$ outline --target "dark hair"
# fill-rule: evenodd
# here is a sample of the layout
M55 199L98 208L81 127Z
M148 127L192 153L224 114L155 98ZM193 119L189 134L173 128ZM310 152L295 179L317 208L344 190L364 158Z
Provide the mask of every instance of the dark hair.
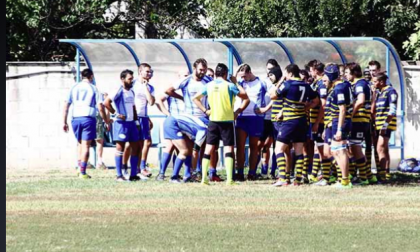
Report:
M214 73L214 70L211 68L207 68L207 71L209 71L213 73Z
M81 74L82 78L87 78L89 79L92 75L93 77L93 71L91 69L87 68L83 70Z
M317 64L321 63L321 62L315 59L312 60L307 63L308 68L309 67L310 69L310 67L314 68Z
M147 63L142 63L139 65L139 69L142 69L148 67L146 68L151 68L151 66Z
M382 68L381 67L381 64L377 61L375 60L373 60L369 62L368 65L371 66L375 65L377 68L378 69Z
M266 65L270 64L274 66L275 67L279 66L278 62L274 59L269 59L266 64Z
M244 71L246 73L250 73L251 72L251 68L248 64L244 64L240 67L239 71Z
M200 64L201 64L206 67L208 66L206 65L208 65L206 60L204 58L200 58L198 59L193 63L193 67L195 68Z
M362 70L359 64L353 62L346 64L346 69L349 69L351 75L355 76L357 78L361 78L363 75Z
M303 75L304 77L303 81L304 80L306 82L307 82L310 76L309 75L308 71L304 69L302 69L299 71L300 75Z
M122 71L120 75L121 80L122 79L124 79L128 76L126 75L133 75L133 71L132 71L128 69L127 69L123 71Z
M228 73L228 68L225 64L221 63L219 63L216 67L215 76L218 77L222 77Z
M373 77L377 78L378 81L382 81L386 83L386 82L388 78L388 76L384 73L386 72L380 72L373 76Z
M319 72L322 73L324 72L325 65L323 63L319 62L319 63L313 66L314 69Z
M299 67L295 64L288 64L290 65L286 66L285 70L289 73L292 73L294 77L300 77L300 71Z

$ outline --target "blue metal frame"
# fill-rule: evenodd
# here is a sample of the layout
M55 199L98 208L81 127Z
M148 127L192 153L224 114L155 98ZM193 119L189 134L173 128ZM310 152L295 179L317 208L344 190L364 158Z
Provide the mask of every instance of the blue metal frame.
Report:
M69 39L63 39L59 42L69 43L73 45L78 49L77 54L81 53L83 56L89 68L93 70L92 65L86 53L78 43L119 43L123 45L127 45L128 42L155 43L169 43L175 46L180 51L184 58L191 74L192 68L188 56L183 49L177 42L199 43L202 42L220 42L228 47L228 63L233 66L233 59L234 56L238 64L242 64L242 60L238 52L231 42L273 42L281 46L292 64L294 60L293 56L288 49L282 42L291 41L289 42L310 41L323 41L332 45L339 54L343 63L347 62L346 58L337 42L338 41L378 41L385 45L386 49L386 69L389 74L390 72L390 52L394 58L399 76L400 85L401 113L400 118L401 116L401 158L404 158L404 131L405 127L404 122L405 115L404 111L405 107L405 79L400 58L395 49L390 42L385 39L377 37L354 37L342 38L344 37L320 38L308 37L306 38L250 38L240 39L236 38L230 39L192 39L188 40L180 39L143 39L139 40L133 39L116 39L106 40L84 39L77 40ZM126 48L130 51L138 64L140 62L133 50L126 46ZM78 66L80 69L80 62L77 62Z
M281 47L286 54L291 64L295 63L294 62L294 59L291 53L285 45L281 42L277 40L276 41L272 41Z
M130 45L129 45L125 42L117 42L122 45L127 49L128 49L131 54L136 62L137 66L139 67L141 63L137 55Z
M93 72L93 68L91 63L86 53L82 47L76 42L67 42L69 43L76 47L77 50L76 53L77 58L76 63L77 64L76 69L78 69L77 79L79 83L80 80L80 53L82 54L89 69L91 69ZM93 77L93 84L96 84L95 79L95 77Z
M189 70L189 73L192 74L193 70L189 59L186 53L182 47L178 44L176 42L172 41L173 42L168 42L171 44L175 46L180 52L184 58L184 60L185 60Z
M80 52L79 48L76 47L76 82L80 82Z
M326 42L330 44L335 48L339 55L343 64L346 64L347 62L347 60L340 47L338 44L331 40L326 40Z

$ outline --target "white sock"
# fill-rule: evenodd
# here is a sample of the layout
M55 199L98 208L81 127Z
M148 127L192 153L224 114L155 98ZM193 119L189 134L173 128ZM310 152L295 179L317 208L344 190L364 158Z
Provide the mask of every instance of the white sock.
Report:
M99 165L103 164L103 161L101 157L98 157L98 163Z

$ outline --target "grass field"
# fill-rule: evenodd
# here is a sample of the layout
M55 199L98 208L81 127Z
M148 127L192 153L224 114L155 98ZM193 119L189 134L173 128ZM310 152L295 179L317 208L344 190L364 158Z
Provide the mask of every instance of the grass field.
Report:
M77 179L74 170L6 170L6 251L217 251L382 251L420 251L420 178L399 175L398 179L404 184L396 186L373 186L343 190L310 186L275 188L269 187L269 181L245 182L238 186L228 187L223 184L213 184L207 187L196 184L179 185L154 181L130 183L118 183L113 180L115 171L89 171L94 178L88 181Z

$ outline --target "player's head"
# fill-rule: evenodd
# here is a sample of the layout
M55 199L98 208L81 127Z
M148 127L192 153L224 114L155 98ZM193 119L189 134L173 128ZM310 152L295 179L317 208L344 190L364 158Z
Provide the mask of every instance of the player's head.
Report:
M330 63L329 65L328 63L324 70L324 75L322 78L324 85L328 87L331 87L332 83L340 78L339 72L339 68L337 64Z
M266 64L266 71L268 76L270 70L275 67L279 67L279 66L278 62L274 59L269 59Z
M378 61L374 60L373 60L369 62L368 65L371 76L372 77L378 73L381 72L381 65Z
M386 84L388 77L384 72L380 72L378 73L372 77L372 82L374 86L376 89L380 89L386 86L388 84Z
M309 74L307 70L303 69L302 68L299 72L299 75L302 80L307 83L311 83L310 78L312 79Z
M279 82L283 74L281 68L278 66L274 66L276 67L271 68L268 74L268 76L272 83L275 84Z
M345 65L343 64L338 64L339 71L339 75L341 79L345 79L344 73L345 71Z
M150 80L153 74L153 71L150 65L146 63L141 63L138 69L138 73L140 78L148 81Z
M203 58L198 58L193 64L193 73L198 80L199 80L203 79L207 72L208 65L206 60Z
M184 78L190 75L189 70L187 69L182 69L178 71L178 77L181 78L179 79Z
M243 80L248 81L252 80L254 77L253 73L252 73L250 65L246 64L242 64L239 69L238 72L238 77L242 78Z
M310 61L309 61L307 65L309 69L309 74L313 77L311 78L316 78L317 76L315 69L315 66L320 63L321 63L321 62L315 59L314 59Z
M315 74L318 76L323 76L324 74L325 65L321 62L317 62L319 63L317 64L313 67L315 71Z
M353 81L357 78L361 78L362 76L362 70L359 64L352 62L353 63L348 63L345 68L345 78L349 81Z
M133 73L133 71L126 69L127 70L123 70L120 75L120 78L125 88L130 88L132 87L132 83L134 78Z
M300 71L299 67L295 64L290 64L285 67L286 72L286 79L289 80L293 78L300 78Z
M215 73L213 69L212 68L208 68L207 71L206 75L214 79L215 75Z
M228 75L228 68L225 64L221 63L219 63L216 67L215 76L216 78L221 77L226 80Z
M370 71L368 67L366 68L365 68L363 73L364 77L367 81L371 81L372 77L370 73Z
M86 79L90 82L92 82L94 78L93 71L91 69L87 68L83 70L81 74L82 78L82 79Z

